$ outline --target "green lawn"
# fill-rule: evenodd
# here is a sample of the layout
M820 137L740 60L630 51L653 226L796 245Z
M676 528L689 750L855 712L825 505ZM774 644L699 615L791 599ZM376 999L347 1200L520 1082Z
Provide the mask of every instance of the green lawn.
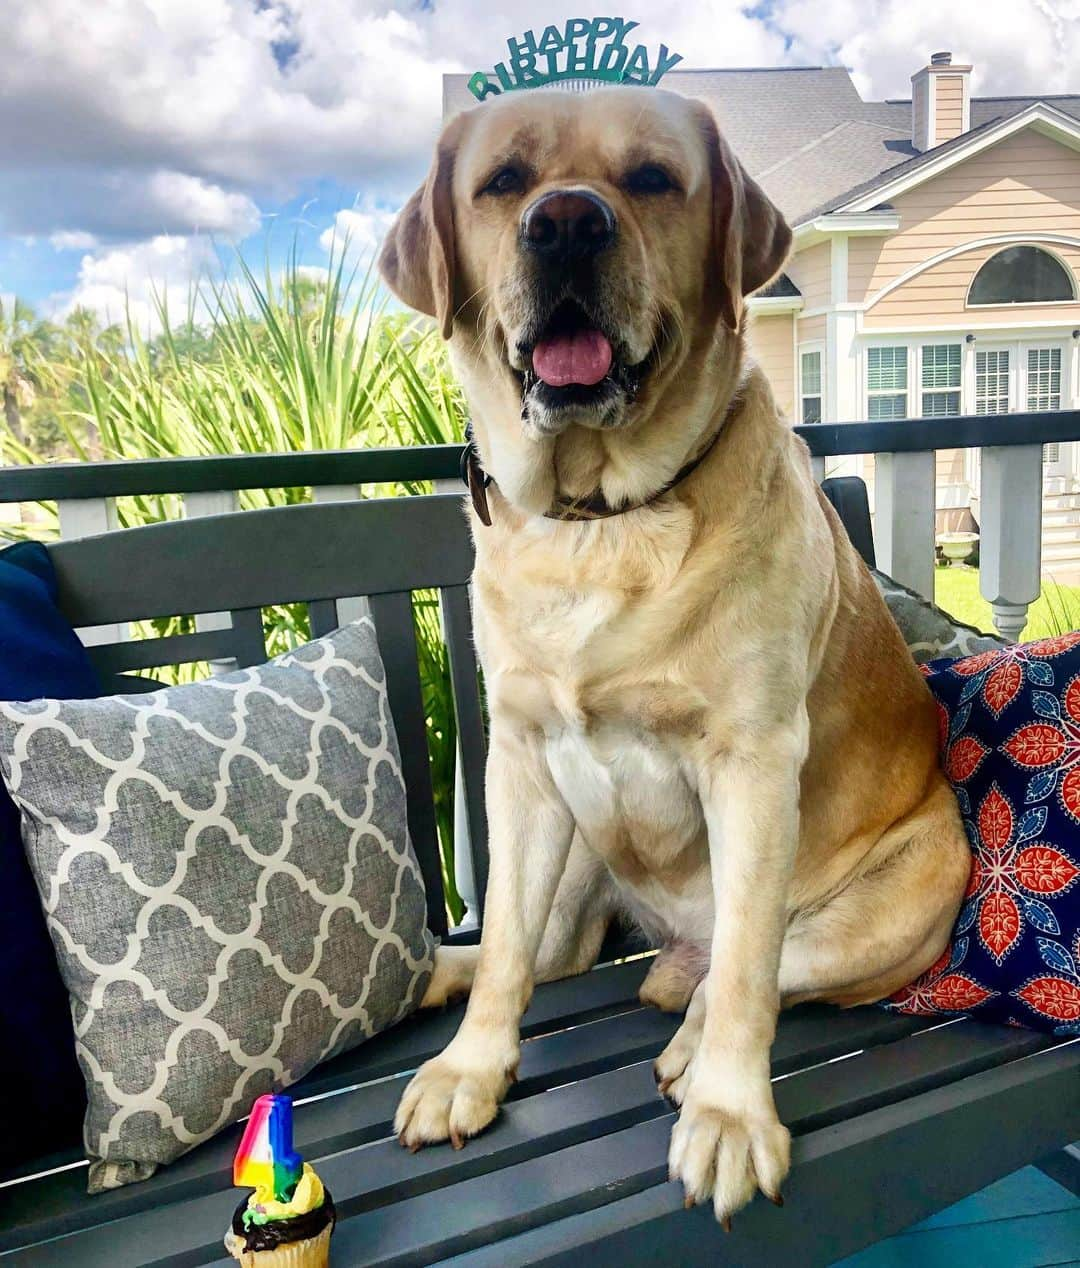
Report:
M979 593L977 569L956 565L936 568L935 597L937 604L959 620L985 631L993 631L990 606ZM1044 581L1041 597L1029 608L1029 621L1023 632L1022 642L1074 629L1080 628L1080 587L1060 585Z

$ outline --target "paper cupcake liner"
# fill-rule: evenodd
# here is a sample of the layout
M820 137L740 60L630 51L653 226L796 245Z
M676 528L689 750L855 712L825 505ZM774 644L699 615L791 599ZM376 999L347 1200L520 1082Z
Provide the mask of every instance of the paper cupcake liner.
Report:
M255 1251L245 1249L244 1239L229 1231L224 1240L225 1247L229 1254L239 1261L243 1268L328 1268L330 1239L333 1229L332 1222L315 1237L281 1245L272 1249Z

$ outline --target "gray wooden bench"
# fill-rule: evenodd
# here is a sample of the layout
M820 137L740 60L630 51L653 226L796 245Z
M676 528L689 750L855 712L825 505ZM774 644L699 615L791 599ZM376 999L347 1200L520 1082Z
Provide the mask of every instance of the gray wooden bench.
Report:
M798 1008L783 1016L773 1054L778 1106L794 1135L794 1165L782 1211L758 1199L724 1236L706 1208L684 1212L681 1188L667 1181L666 1155L673 1114L654 1087L651 1064L678 1020L640 1006L635 995L649 963L639 958L604 964L585 976L540 987L525 1019L521 1076L496 1124L459 1153L442 1146L410 1156L390 1136L394 1107L409 1072L441 1049L455 1031L461 1009L419 1016L320 1068L295 1087L297 1144L332 1190L341 1219L332 1244L335 1264L509 1266L528 1263L627 1264L768 1263L825 1264L866 1245L1055 1150L1056 1178L1075 1184L1080 1167L1060 1150L1080 1135L1080 1042L960 1020L937 1025L872 1009ZM379 631L408 788L410 828L427 884L431 928L452 942L477 935L447 930L409 597L416 588L440 589L457 705L470 844L481 892L484 879L483 730L466 586L473 557L456 495L302 506L167 523L52 546L65 611L76 625L108 625L157 616L229 611L232 628L93 647L92 654L110 689L132 690L128 670L230 657L247 666L265 659L261 608L281 602L306 602L315 635L335 627L339 602L366 594ZM27 1159L0 1190L0 1254L26 1265L96 1266L229 1264L220 1242L239 1193L230 1186L230 1162L240 1132L232 1128L143 1184L88 1199L77 1144L63 1155ZM865 493L858 482L832 481L826 487L863 554L872 553ZM615 937L606 957L629 948Z

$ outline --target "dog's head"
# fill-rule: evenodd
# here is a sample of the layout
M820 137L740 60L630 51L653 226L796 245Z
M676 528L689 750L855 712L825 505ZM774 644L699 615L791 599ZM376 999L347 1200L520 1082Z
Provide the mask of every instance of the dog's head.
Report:
M651 415L695 352L705 355L718 339L736 339L745 297L776 275L787 253L791 234L777 210L733 156L706 107L665 91L622 87L578 94L543 89L505 95L454 119L443 132L427 182L412 196L389 235L379 263L385 280L405 303L438 318L468 387L534 441L559 435L571 427L616 430Z

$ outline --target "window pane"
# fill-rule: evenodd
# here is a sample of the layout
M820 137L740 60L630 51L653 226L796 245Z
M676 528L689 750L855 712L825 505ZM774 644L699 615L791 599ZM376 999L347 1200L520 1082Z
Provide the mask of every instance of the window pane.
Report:
M886 395L873 395L868 398L868 412L870 421L882 421L904 419L907 415L907 397L906 393Z
M819 351L801 353L801 376L802 392L807 395L820 395L821 389L821 355Z
M1005 413L1010 409L1009 357L1008 350L976 351L976 414L981 415Z
M802 397L802 420L804 424L812 424L821 422L821 400L820 396Z
M922 413L924 417L939 417L956 416L960 414L960 393L958 389L954 391L937 391L924 393L922 399Z
M1027 351L1027 408L1032 411L1061 409L1061 348L1032 348Z
M1064 266L1048 252L1032 246L1013 246L1000 251L984 264L973 281L968 298L968 305L1065 301L1074 299L1072 280Z
M873 391L907 390L907 347L894 348L869 348L868 353L868 390Z
M958 343L951 345L933 345L922 347L922 387L927 388L959 388L961 371L961 347Z

